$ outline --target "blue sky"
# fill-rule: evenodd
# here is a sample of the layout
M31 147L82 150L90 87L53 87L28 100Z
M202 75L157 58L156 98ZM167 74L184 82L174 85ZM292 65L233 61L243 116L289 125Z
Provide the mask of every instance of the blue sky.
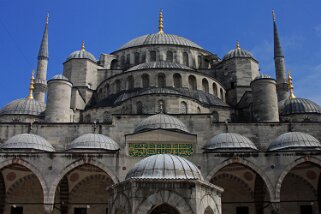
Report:
M222 58L227 52L235 47L236 40L240 41L241 47L251 52L260 63L261 72L274 76L273 47L273 34L271 10L275 8L279 31L286 59L287 68L292 71L296 96L310 98L321 105L321 86L319 82L321 78L321 0L304 1L300 0L232 0L228 1L216 0L93 0L0 0L0 66L2 79L0 105L1 107L12 100L27 96L30 76L32 69L36 69L37 61L37 55L43 31L46 13L50 11L49 32L49 50L50 58L48 72L48 78L63 71L62 64L70 53L80 48L82 39L86 41L86 49L94 54L98 58L101 53L110 53L131 39L141 35L157 32L157 22L159 10L164 9L164 24L165 32L182 36L193 41Z

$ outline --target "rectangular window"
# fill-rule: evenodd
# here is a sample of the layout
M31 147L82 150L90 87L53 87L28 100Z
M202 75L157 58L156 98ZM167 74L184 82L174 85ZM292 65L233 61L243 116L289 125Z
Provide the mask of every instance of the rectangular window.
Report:
M87 214L87 208L74 208L74 214Z
M249 214L249 208L247 207L236 207L236 214Z
M10 214L23 214L23 207L11 207L11 211Z
M303 214L313 214L313 211L311 210L313 210L311 205L301 205L300 208L300 213Z

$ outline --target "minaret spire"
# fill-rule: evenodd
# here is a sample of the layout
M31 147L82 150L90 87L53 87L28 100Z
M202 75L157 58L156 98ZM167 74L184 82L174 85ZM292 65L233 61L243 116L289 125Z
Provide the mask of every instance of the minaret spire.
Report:
M34 92L35 100L39 101L40 102L45 102L45 95L47 88L47 83L46 79L47 73L47 69L49 57L48 46L48 30L49 16L49 12L46 17L45 27L41 43L38 54L38 61L36 77L34 87Z
M159 19L159 25L158 29L159 27L159 32L157 32L161 34L164 33L163 28L164 27L163 24L163 10L160 10Z
M282 49L281 43L280 41L276 23L276 18L274 10L272 12L273 23L274 35L274 53L275 69L276 75L277 89L278 101L283 101L281 100L287 99L288 89L288 84L286 78L286 70L285 66L284 55Z

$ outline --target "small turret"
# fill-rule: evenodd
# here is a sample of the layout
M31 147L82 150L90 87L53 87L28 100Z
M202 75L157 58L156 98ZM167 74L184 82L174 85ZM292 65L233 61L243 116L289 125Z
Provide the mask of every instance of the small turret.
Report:
M72 85L67 78L62 75L57 75L52 78L52 79L48 81L48 88L47 107L45 113L45 121L50 122L56 123L59 122L71 122L71 112L72 110L70 109L71 97Z
M40 102L45 102L45 95L47 88L47 83L46 79L47 73L47 69L49 57L48 50L48 24L49 14L48 16L47 14L45 27L38 55L38 61L36 77L34 87L35 87L34 92L35 100L39 101Z
M282 49L281 44L279 37L276 23L276 19L274 11L272 11L273 20L274 36L274 55L275 67L276 77L277 89L278 101L281 101L286 99L287 98L288 90L288 85L286 79L286 72L284 56Z
M253 103L252 106L252 110L253 120L256 122L279 122L279 118L278 103L276 89L276 83L274 79L267 75L262 75L261 73L256 79L251 82L252 96Z

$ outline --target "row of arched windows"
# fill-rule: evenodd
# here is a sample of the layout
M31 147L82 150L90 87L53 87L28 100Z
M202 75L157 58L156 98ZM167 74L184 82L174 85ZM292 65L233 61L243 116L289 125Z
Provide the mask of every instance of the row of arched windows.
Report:
M198 88L197 81L196 77L193 75L189 75L188 78L188 88L192 90L201 90L208 93L212 94L220 98L224 101L225 101L225 94L223 89L219 87L218 87L217 83L213 82L210 89L210 87L209 83L207 79L208 78L203 78L201 88ZM117 78L112 85L112 89L111 89L109 84L106 84L106 94L107 96L113 93L117 93L121 91L122 89L121 85L121 81ZM165 74L163 73L158 73L156 79L156 86L162 88L168 86L166 79L167 79ZM182 88L183 86L182 81L182 77L179 73L175 73L174 75L173 73L173 87L178 88ZM150 87L150 75L146 73L145 73L141 75L141 87L145 88ZM135 88L135 84L134 77L131 75L127 77L126 82L126 90L130 90ZM99 93L102 93L102 90L100 88ZM113 91L112 93L110 92Z
M139 53L140 52L135 52L133 62L131 62L131 55L129 54L124 55L126 54L120 56L119 60L120 64L121 67L125 67L131 65L136 65L147 62L146 61L146 54L145 52ZM189 58L189 54L187 52L183 52L182 57L182 63L183 65L190 66ZM157 52L153 50L152 50L148 52L149 56L149 61L152 62L158 61L157 58ZM167 51L166 54L166 58L163 60L170 62L174 62L175 59L173 51ZM200 68L202 64L202 56L199 55L198 58L198 67ZM116 62L112 62L115 64L110 68L114 69L116 68L115 63Z
M188 107L186 102L185 101L181 101L180 104L179 109L179 113L183 114L187 114L188 112ZM166 109L165 102L163 100L159 100L157 103L157 108L156 112L160 112L161 111L165 112L165 107ZM136 104L136 112L137 114L141 114L145 113L143 111L143 103L141 101L137 101Z

